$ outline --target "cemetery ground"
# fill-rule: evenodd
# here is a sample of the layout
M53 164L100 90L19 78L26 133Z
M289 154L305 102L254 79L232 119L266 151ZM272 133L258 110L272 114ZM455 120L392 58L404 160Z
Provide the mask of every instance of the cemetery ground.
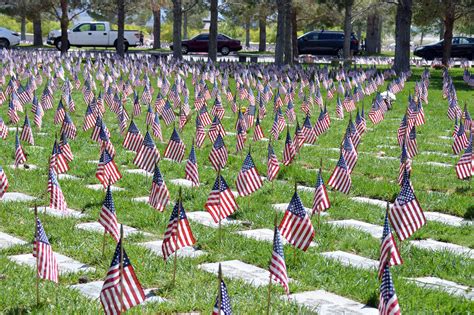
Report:
M236 232L257 229L273 229L275 210L273 204L289 203L294 192L294 182L301 186L314 187L318 168L323 160L323 177L326 183L339 157L338 148L349 118L348 112L343 120L335 120L335 99L327 103L332 127L311 146L304 146L295 161L288 168L282 165L278 178L273 184L266 181L261 189L248 197L236 197L239 208L234 217L242 223L223 226L221 244L218 229L189 220L197 242L195 248L205 252L197 257L180 257L177 264L176 285L172 287L173 260L165 261L140 243L162 240L179 188L170 180L184 178L184 164L161 160L159 165L170 193L171 202L163 214L146 204L131 199L149 195L152 177L126 172L137 168L132 164L135 155L122 148L123 139L119 132L115 116L107 109L105 121L111 133L111 139L117 151L115 159L123 178L114 185L124 189L113 193L118 221L142 232L125 238L124 246L143 288L154 288L154 293L164 299L135 307L129 313L211 312L216 298L218 284L216 274L203 270L202 264L236 260L267 270L272 248L271 241L254 240ZM68 173L77 179L59 179L69 207L83 213L82 217L58 217L40 213L40 217L54 251L92 267L77 273L62 274L58 286L45 280L40 283L41 304L36 305L34 268L13 262L9 256L31 253L34 234L34 213L29 210L36 202L40 207L49 204L49 195L44 195L47 185L47 169L55 135L61 127L53 124L54 110L45 112L41 136L34 126L35 146L23 145L29 156L27 163L39 167L33 170L12 169L6 166L14 162L14 129L10 130L7 140L0 142L0 160L10 182L9 192L19 192L35 197L37 201L15 202L0 201L0 230L26 242L22 244L0 248L0 310L7 313L101 313L99 299L90 299L69 287L84 281L99 281L105 278L115 247L113 239L107 235L104 255L102 255L103 233L76 228L79 223L97 222L105 193L87 188L89 184L99 184L95 176L97 164L88 162L99 159L99 145L90 139L91 130L82 132L83 117L86 107L81 92L74 90L73 95L77 110L70 115L78 129L78 137L70 142L75 158ZM472 181L457 180L454 167L459 157L453 155L451 151L453 122L447 118L447 101L442 98L442 70L431 70L428 105L424 105L426 124L417 128L418 154L413 161L411 181L423 211L447 214L458 217L458 223L443 223L431 220L409 240L397 243L405 264L390 269L401 309L403 313L465 313L473 311L474 237L474 190ZM393 202L400 189L397 183L400 150L397 143L397 129L407 106L408 93L413 93L415 81L419 79L423 69L414 67L412 75L381 123L375 126L367 119L368 128L358 148L359 159L352 175L352 188L349 196L336 192L328 192L332 206L318 224L317 214L311 218L316 231L314 241L317 245L303 252L286 245L284 249L291 293L324 290L377 309L380 283L377 277L377 269L363 263L357 266L328 258L342 251L377 261L379 257L380 236L376 228L363 230L331 221L356 220L382 227L386 206L357 201L354 196ZM236 278L229 279L223 271L234 313L242 314L261 314L266 312L268 276L264 285L258 286ZM211 144L208 137L202 149L196 151L201 183L199 188L183 188L183 204L189 219L192 212L202 211L216 176L208 160ZM266 176L267 141L253 142L250 130L244 151L235 155L235 134L223 138L230 153L228 163L222 174L232 189L250 143L253 158L260 175ZM309 309L288 301L282 288L275 284L271 294L272 312L288 314L313 312ZM460 106L466 101L472 114L473 91L463 82L461 69L450 69ZM442 287L427 288L409 279L435 277L468 287L454 292L444 292ZM428 239L463 246L466 252L420 248L410 241ZM186 144L185 159L189 153L194 132L195 111L180 135ZM235 132L235 118L226 99L222 99L227 112L222 122L227 132ZM173 129L161 122L164 143L154 140L162 156ZM305 206L311 208L313 191L300 189L299 194ZM269 137L273 118L268 108L268 115L262 122L265 137ZM142 115L134 119L144 135L146 107L142 107ZM284 138L272 143L281 163ZM294 105L301 125L303 118L298 97ZM7 105L0 106L0 116L7 118ZM188 78L191 107L193 103L193 86ZM364 100L366 115L370 109L371 101L368 97ZM313 111L312 124L319 113L316 107ZM60 94L56 91L54 105L58 104ZM125 106L130 113L132 104L129 100ZM277 212L279 223L284 212ZM235 90L235 82L231 81L231 89ZM290 130L293 138L294 124Z

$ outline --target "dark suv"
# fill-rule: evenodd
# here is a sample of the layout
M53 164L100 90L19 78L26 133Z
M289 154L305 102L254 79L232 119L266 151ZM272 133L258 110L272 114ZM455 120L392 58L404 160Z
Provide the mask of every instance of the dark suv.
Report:
M189 52L208 52L209 46L209 36L208 32L203 34L200 34L191 39L182 41L182 53L186 54ZM242 49L242 46L240 41L231 38L227 36L222 34L218 34L217 39L217 50L224 55L228 55L232 51L238 51ZM170 49L173 50L173 45L170 45Z
M336 55L340 57L343 56L344 34L343 32L331 31L327 31L323 30L321 31L315 31L309 32L305 34L298 38L298 50L299 54L328 55ZM355 35L351 33L351 49L356 55L359 51L359 42Z
M469 59L474 60L474 38L462 37L453 37L452 42L451 57L456 58L465 58ZM443 52L444 39L436 43L425 45L417 47L414 51L414 55L428 60L432 60L435 58L442 58Z

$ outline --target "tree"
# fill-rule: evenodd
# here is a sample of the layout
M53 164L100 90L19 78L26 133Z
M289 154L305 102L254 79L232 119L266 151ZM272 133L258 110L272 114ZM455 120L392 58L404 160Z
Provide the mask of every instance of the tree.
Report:
M367 16L367 20L366 37L365 46L367 53L371 54L380 53L381 51L381 46L382 24L382 15L379 11L378 8L374 8Z
M160 41L161 33L161 9L163 5L164 7L165 1L166 0L150 0L150 5L153 17L153 49L157 49L161 48L161 39Z
M395 71L400 72L408 71L410 67L410 31L412 19L412 0L398 0L396 14L395 45L395 52L394 67Z
M291 30L291 0L277 0L277 32L275 52L275 61L277 65L292 63L293 59L292 57Z
M173 58L178 59L182 59L182 51L181 38L182 16L182 6L181 8L182 3L181 0L173 0Z
M216 0L210 0L210 23L209 38L208 57L210 61L216 62L217 58L217 44L218 24L217 26L218 20L218 1Z
M344 0L344 36L343 51L343 55L344 59L350 59L351 57L351 44L352 22L352 7L353 9L354 0Z
M125 19L125 5L124 0L117 0L117 28L118 26L117 35L117 43L116 45L117 53L120 57L124 57L125 47L124 35Z

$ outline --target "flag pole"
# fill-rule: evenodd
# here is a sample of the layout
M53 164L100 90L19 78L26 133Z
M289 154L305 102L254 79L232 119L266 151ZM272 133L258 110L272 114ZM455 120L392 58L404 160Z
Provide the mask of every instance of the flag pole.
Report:
M319 208L318 213L318 233L320 233L320 229L321 217L321 211ZM321 175L322 169L322 158L320 158L320 169L319 171Z
M220 249L222 246L222 227L221 220L222 222L222 218L221 195L221 177L220 165L218 169L218 173L217 177L219 182L218 183L218 196L219 218L218 227L219 241Z
M39 266L39 259L37 251L38 251L38 245L36 245L36 303L38 307L40 303L39 288L39 274L38 270ZM37 226L38 212L37 206L35 201L34 213L35 217L35 225L34 223L35 229L35 242L37 242L38 230Z
M271 304L271 296L272 280L272 276L270 272L269 277L268 293L267 298L267 310L266 314L268 315L270 314ZM275 213L274 222L274 230L276 230L277 226L278 215L276 211ZM274 243L275 241L275 234L274 236ZM270 260L270 265L271 263L271 258Z
M175 285L177 265L177 257L178 247L179 227L180 215L182 204L182 189L180 186L179 191L178 206L177 221L176 228L175 245L174 260L173 277L173 281L172 283L174 288Z
M123 226L121 223L120 228L120 312L124 312L124 299L123 294L124 288L123 279L123 275L124 265L123 267L124 261L124 257L123 238Z
M218 310L218 314L221 314L222 302L222 292L221 288L222 278L222 270L221 265L219 262L218 273L218 304L217 302Z
M293 253L294 263L296 263L296 248L297 247L293 248ZM295 178L294 187L294 194L297 194L297 183ZM304 211L306 211L305 209Z

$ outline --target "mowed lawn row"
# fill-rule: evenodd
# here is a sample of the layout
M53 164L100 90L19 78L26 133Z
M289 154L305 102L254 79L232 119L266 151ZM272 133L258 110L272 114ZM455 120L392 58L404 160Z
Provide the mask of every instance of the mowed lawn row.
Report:
M163 214L145 204L131 201L133 197L149 196L151 177L126 173L125 169L134 169L133 160L135 155L125 151L121 146L123 139L119 132L115 115L107 110L104 120L112 134L111 139L117 150L116 162L124 177L116 185L126 190L113 193L119 222L154 235L149 237L131 236L123 244L144 288L157 288L156 294L167 299L165 303L154 303L132 309L131 313L150 312L181 312L194 311L211 312L217 292L217 278L197 268L200 263L238 259L267 270L271 253L271 243L255 241L233 233L243 229L272 228L275 214L272 204L289 202L294 191L294 183L312 187L322 158L324 181L328 179L340 154L332 148L338 148L349 119L347 112L344 121L335 120L335 100L327 104L333 122L329 131L320 137L314 146L305 146L295 161L288 167L283 167L275 184L265 182L263 188L250 196L236 199L240 208L234 218L248 222L246 226L224 227L222 245L217 230L192 222L191 227L197 240L197 247L208 254L192 259L178 259L176 287L171 286L173 266L137 244L143 241L161 239L169 219L173 202L177 200L179 187L169 183L169 179L184 178L184 165L162 160L159 165L171 195L171 204ZM359 159L352 176L353 184L350 196L330 191L331 208L327 217L322 218L319 230L317 216L313 216L317 245L304 252L285 246L286 262L289 276L297 281L290 284L291 293L322 289L377 307L379 291L376 269L368 271L345 266L322 257L319 253L339 250L378 260L380 241L361 231L336 227L326 224L326 220L355 219L382 226L385 210L376 206L353 202L349 197L362 196L393 202L400 189L397 183L399 160L384 159L379 156L399 157L396 133L407 104L407 99L423 69L417 68L383 121L374 127L367 118L369 130L364 134L358 149ZM69 208L82 211L88 216L82 219L62 218L40 215L54 251L68 256L97 269L84 275L89 281L102 280L107 272L115 246L112 238L107 237L106 250L102 256L103 235L76 229L77 223L97 221L105 193L88 189L85 185L98 183L95 174L97 165L87 161L99 159L99 145L90 139L91 131L82 132L81 128L86 107L81 92L74 91L73 96L77 109L71 116L78 129L78 138L70 142L75 158L68 173L81 179L60 181ZM452 135L453 123L446 117L447 101L442 99L442 79L440 70L433 70L429 90L429 104L424 106L427 123L416 130L419 153L414 159L411 180L423 210L440 212L473 219L473 191L471 182L457 180L454 169L458 157L451 156L451 141L439 137ZM391 268L401 311L413 313L428 312L465 312L473 309L473 302L438 291L419 288L404 278L433 276L473 287L474 264L471 259L447 252L433 252L410 247L406 241L398 245L405 264ZM66 286L78 283L83 274L61 275L59 286L43 281L39 289L43 304L35 306L35 276L32 269L14 264L6 256L31 252L31 245L23 245L0 251L0 309L13 312L29 311L90 313L101 310L100 302L89 300ZM0 161L10 181L9 191L23 192L39 198L38 205L48 205L49 197L43 195L47 185L47 166L54 139L60 128L53 124L54 110L46 112L42 130L47 136L35 135L36 148L23 144L28 154L28 163L40 167L33 171L14 170L7 167L14 161L14 131L0 144ZM0 230L30 242L34 234L34 214L27 209L34 203L0 202ZM186 212L202 210L216 177L208 159L211 143L207 138L204 147L197 151L201 187L183 190L183 202ZM222 173L228 184L235 190L235 181L250 143L253 157L260 175L266 175L267 142L253 143L251 129L244 152L235 154L235 136L226 136L224 140L230 153L228 164ZM233 310L237 313L263 313L266 309L267 287L255 288L241 281L226 279ZM412 239L434 239L474 248L473 226L454 227L429 221ZM272 296L273 312L296 313L299 307L280 298L285 292L275 285ZM472 100L472 92L462 80L462 70L454 69L450 71L457 90L460 104ZM195 131L193 114L180 136L185 141L187 158ZM227 131L234 132L236 117L230 109L228 102L224 100L226 112L222 123ZM162 156L172 130L161 121L164 143L155 142ZM273 120L270 103L266 108L269 114L261 123L267 139ZM285 135L272 143L281 162ZM134 118L144 135L146 107L142 107L142 116ZM304 205L311 208L312 192L300 192ZM300 125L304 120L300 108L301 102L296 98L295 105ZM425 162L451 163L450 168L430 165ZM0 116L7 121L7 108L4 104L0 109ZM363 102L367 115L372 101L367 97ZM193 102L193 86L188 78L191 106ZM313 109L313 124L320 111ZM130 113L133 103L129 101L125 106ZM59 90L55 94L55 106L59 101ZM426 154L427 150L445 154ZM294 126L290 126L291 135L294 136ZM231 79L231 88L235 89L235 82ZM278 213L279 221L284 213Z

